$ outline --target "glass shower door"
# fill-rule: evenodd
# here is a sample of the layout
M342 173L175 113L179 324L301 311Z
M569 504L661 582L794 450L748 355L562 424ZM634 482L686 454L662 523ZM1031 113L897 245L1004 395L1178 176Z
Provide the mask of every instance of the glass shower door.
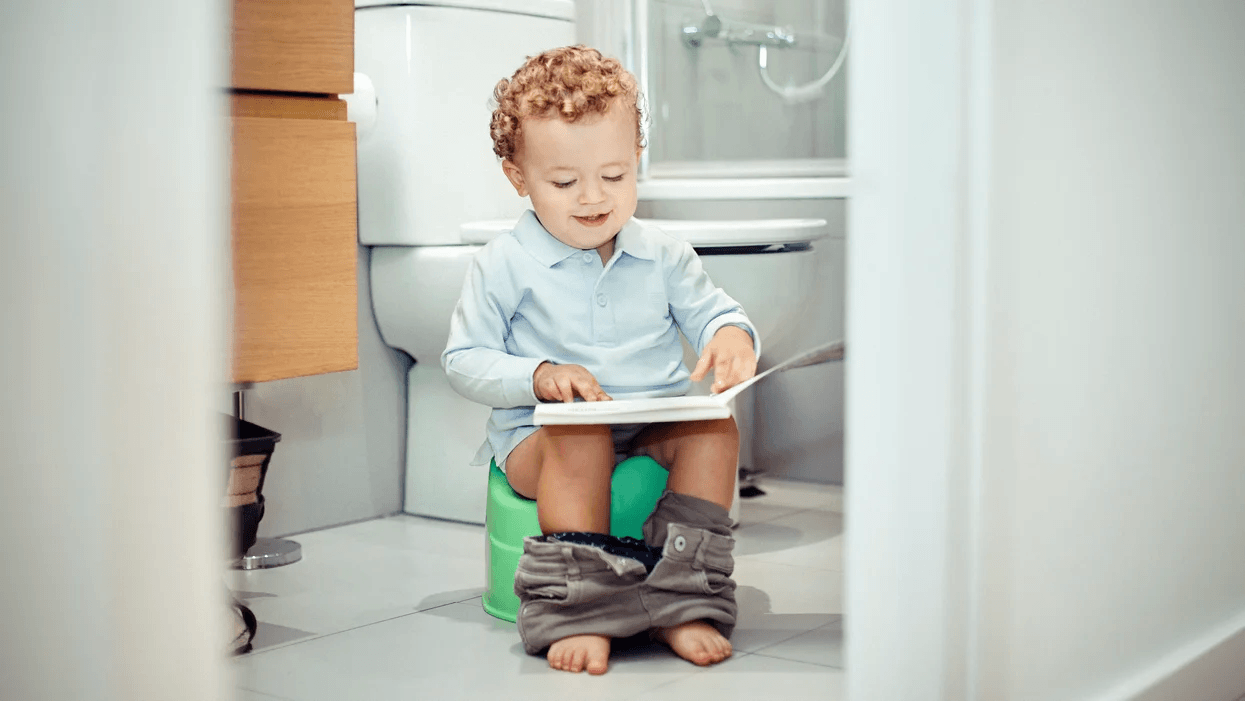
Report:
M644 175L649 179L710 178L843 177L846 173L846 0L635 0L636 58L650 118L649 147L645 152Z

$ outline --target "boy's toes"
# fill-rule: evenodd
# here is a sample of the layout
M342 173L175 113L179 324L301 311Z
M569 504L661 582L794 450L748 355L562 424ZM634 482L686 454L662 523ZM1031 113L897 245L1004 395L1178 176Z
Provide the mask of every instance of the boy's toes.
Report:
M676 654L699 666L705 666L720 662L731 655L731 647L728 641L714 628L704 621L693 621L674 627L657 631L658 637L666 642Z
M581 636L571 636L555 642L551 646L547 655L548 664L553 669L577 673L587 670L592 674L601 674L607 671L610 642L608 637L593 635L583 635Z
M683 656L687 659L695 664L702 666L712 663L712 657L703 640L693 638L686 641L682 648Z
M608 659L607 655L601 655L599 656L589 656L586 667L589 674L596 675L604 674L608 668Z
M714 660L711 654L701 645L699 645L694 648L689 657L690 661L700 666L704 666L712 663Z

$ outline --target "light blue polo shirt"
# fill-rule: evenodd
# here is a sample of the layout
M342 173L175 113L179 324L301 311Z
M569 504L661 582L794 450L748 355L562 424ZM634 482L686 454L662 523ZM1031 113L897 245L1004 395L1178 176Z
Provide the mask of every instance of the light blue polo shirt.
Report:
M687 393L690 383L679 335L681 330L699 355L719 328L737 324L752 335L757 356L761 356L756 331L740 305L712 282L691 245L633 218L617 234L613 256L605 265L595 250L579 250L552 237L531 209L521 216L514 228L491 241L474 256L451 320L449 339L441 360L452 387L465 397L494 408L487 426L487 438L472 464L486 464L492 457L502 466L509 452L536 429L531 420L537 400L533 387L533 372L543 362L580 365L589 370L610 397L677 396Z

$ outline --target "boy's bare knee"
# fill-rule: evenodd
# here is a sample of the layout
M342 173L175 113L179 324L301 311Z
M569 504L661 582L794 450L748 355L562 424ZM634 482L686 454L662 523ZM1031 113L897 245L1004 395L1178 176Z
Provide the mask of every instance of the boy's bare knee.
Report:
M706 445L725 446L738 445L739 432L733 417L728 417L723 419L705 421L689 422L684 425L684 430L680 431L677 442L680 446L693 445Z
M728 418L713 421L710 431L713 434L729 440L737 442L739 437L739 433L737 425L733 417L726 417Z
M526 498L536 499L539 484L546 474L558 475L587 476L613 469L613 443L609 426L591 425L573 426L543 426L516 447L506 460L506 475L511 488Z

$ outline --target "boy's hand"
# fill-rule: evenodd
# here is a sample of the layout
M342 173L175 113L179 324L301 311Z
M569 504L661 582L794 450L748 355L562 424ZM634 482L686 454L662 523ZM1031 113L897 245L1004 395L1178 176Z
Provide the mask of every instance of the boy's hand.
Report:
M748 332L737 326L725 326L718 330L704 349L690 379L697 382L705 377L711 368L714 373L715 381L710 389L712 393L719 393L755 375L757 361L752 337Z
M601 388L595 377L581 365L555 365L546 361L539 365L533 375L533 388L538 400L549 402L557 401L572 402L577 394L587 401L604 401L612 399Z

